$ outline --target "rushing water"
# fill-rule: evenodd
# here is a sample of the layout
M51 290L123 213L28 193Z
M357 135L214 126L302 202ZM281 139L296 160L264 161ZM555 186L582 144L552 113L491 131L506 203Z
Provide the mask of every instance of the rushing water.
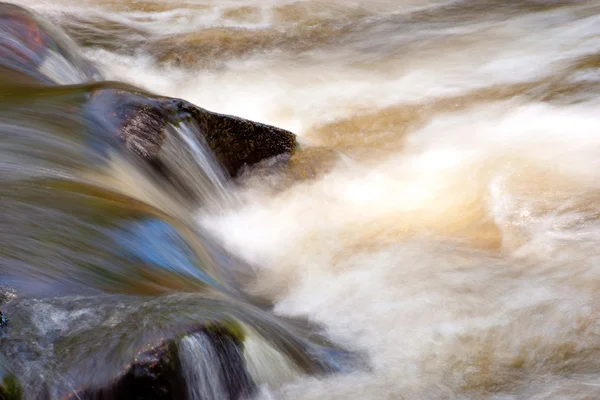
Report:
M61 115L64 105L78 106L88 86L75 93L54 92L31 99L24 93L2 97L1 124L19 130L19 139L2 144L2 174L14 174L0 190L8 223L2 222L3 258L12 260L4 283L34 297L58 290L63 294L88 292L88 297L22 300L9 311L30 316L31 334L55 346L72 346L98 382L104 378L102 366L119 364L115 352L130 354L137 344L169 327L211 315L234 315L259 331L264 324L289 332L272 317L232 298L247 296L273 306L279 316L301 318L324 327L325 335L339 346L365 356L366 366L322 378L302 375L258 335L245 349L249 371L262 385L257 396L266 399L589 399L600 397L600 105L600 2L595 1L391 0L156 0L19 0L61 26L107 79L129 83L161 95L179 97L209 109L280 126L299 134L302 147L284 171L247 171L235 185L224 180L201 144L192 142L184 124L171 134L181 139L179 171L203 199L201 207L138 176L125 159L115 156L94 161L80 131L82 122ZM211 381L201 387L216 399L226 384L209 368L214 350L201 334L183 339L184 363L196 364L187 370L187 381ZM11 342L13 353L28 352L30 370L49 370L25 339ZM72 195L86 190L91 181L113 191L89 193L87 208ZM104 276L88 270L73 272L71 260L104 265ZM193 251L162 225L165 218L195 243ZM55 63L47 68L62 71L66 84L97 79L92 74L84 80ZM39 119L22 121L19 103L25 97ZM53 360L69 373L66 383L83 379L65 360ZM122 266L133 258L156 268L155 273ZM90 345L101 337L116 350L105 355ZM78 175L70 186L53 186L58 174ZM38 136L43 131L69 132L65 142ZM219 286L231 279L242 286L244 296ZM87 239L76 242L64 226L76 226ZM55 339L70 328L79 334L68 343ZM25 190L19 184L21 175L40 178ZM58 269L41 277L38 265L50 263ZM174 292L227 293L227 301L216 295L168 294ZM40 209L39 198L50 196L56 204ZM192 387L192 399L207 396ZM201 361L193 359L203 348L206 355ZM116 294L102 298L108 286ZM160 220L140 217L159 213ZM49 247L31 252L41 242ZM31 150L30 143L48 146Z

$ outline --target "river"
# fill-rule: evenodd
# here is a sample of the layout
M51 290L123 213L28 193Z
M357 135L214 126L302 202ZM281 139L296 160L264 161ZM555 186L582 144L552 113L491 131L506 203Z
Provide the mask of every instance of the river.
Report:
M363 363L349 362L345 372L313 376L285 370L276 355L263 363L265 378L255 397L262 399L600 399L600 2L557 0L496 1L492 0L138 0L18 0L62 28L106 79L134 85L159 95L181 98L207 109L281 127L297 134L300 148L284 171L245 170L234 184L215 177L196 182L208 198L199 206L184 211L175 194L154 189L116 158L100 169L90 170L78 146L61 150L64 163L86 181L109 185L130 200L111 200L91 211L79 207L69 215L85 219L86 229L107 219L115 202L140 201L186 223L185 232L198 231L233 259L226 267L244 296L274 307L263 318L299 319L316 328L331 343L362 358ZM39 331L56 333L88 318L126 318L128 308L166 310L193 320L200 299L165 292L193 292L209 279L203 276L191 283L158 271L148 283L129 283L109 300L99 300L100 278L83 274L80 279L96 282L53 287L46 278L6 282L26 299L8 309L13 314L33 308ZM27 268L43 259L62 265L67 257L83 257L85 262L96 262L112 249L84 251L88 243L61 243L61 217L30 209L27 232L43 235L49 247L35 257L12 257L29 251L23 228L21 188L4 186L4 195L14 194L1 225L13 268ZM1 150L15 157L2 164L27 165L23 157L50 160L22 149L19 141ZM83 285L90 291L72 301L89 302L86 306L65 306L63 297L39 300L49 292L80 296ZM185 263L186 251L170 248L156 264ZM129 252L138 252L135 227L117 241ZM61 130L66 121L48 105L42 120ZM139 334L139 321L129 321L121 337ZM19 114L4 114L0 122L18 125ZM164 244L163 229L152 239L145 230L144 239ZM90 354L85 368L104 368ZM203 344L199 338L186 339L191 350ZM227 311L244 319L249 311ZM118 364L110 357L102 365Z

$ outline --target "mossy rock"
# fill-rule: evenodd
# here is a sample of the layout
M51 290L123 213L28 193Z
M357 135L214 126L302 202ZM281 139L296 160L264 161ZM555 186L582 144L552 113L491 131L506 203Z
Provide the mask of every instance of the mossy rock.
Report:
M0 400L19 400L23 399L23 390L17 378L12 374L7 374L3 379L0 388Z
M81 399L108 400L134 400L138 399L153 400L187 400L189 396L188 385L185 380L185 373L180 355L181 342L187 337L191 337L195 335L203 335L211 345L212 349L218 356L213 367L227 393L224 393L226 399L235 400L246 397L254 392L254 385L246 369L240 346L244 336L243 328L236 322L222 324L215 322L209 323L192 327L178 338L162 341L153 347L140 351L122 373L112 381L100 386L83 388L76 393L70 394L65 398L69 400Z
M246 337L246 333L242 325L238 322L234 320L229 320L225 321L221 321L217 323L210 322L205 325L203 329L213 335L223 335L227 336L233 340L238 346L242 347Z

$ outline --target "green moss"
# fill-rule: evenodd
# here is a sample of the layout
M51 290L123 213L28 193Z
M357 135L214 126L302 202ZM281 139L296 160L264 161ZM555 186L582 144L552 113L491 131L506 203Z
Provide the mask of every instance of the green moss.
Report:
M18 380L14 375L10 374L10 375L5 376L0 387L0 400L19 400L23 399L23 391L21 386Z
M210 322L205 325L206 331L214 335L227 335L233 338L236 343L241 347L246 337L246 334L242 324L237 321L233 320L224 320L217 322Z

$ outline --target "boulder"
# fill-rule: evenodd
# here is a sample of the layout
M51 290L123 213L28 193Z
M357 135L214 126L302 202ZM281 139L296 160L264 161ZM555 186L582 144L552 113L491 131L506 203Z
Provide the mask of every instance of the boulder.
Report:
M187 102L179 100L176 102L179 112L189 113L198 130L219 162L232 177L236 177L243 167L254 165L266 159L285 154L291 155L296 147L296 138L294 134L284 129L233 116L211 112Z
M169 136L169 128L175 129L182 124L188 124L196 138L204 146L208 147L214 157L230 177L236 177L244 167L254 165L266 159L282 155L291 155L296 147L296 138L294 134L283 129L238 117L212 112L180 99L159 97L132 87L125 89L111 89L104 87L92 93L88 115L115 135L123 146L158 169L164 169L164 162L161 162L161 149L170 140L175 140L172 133Z

